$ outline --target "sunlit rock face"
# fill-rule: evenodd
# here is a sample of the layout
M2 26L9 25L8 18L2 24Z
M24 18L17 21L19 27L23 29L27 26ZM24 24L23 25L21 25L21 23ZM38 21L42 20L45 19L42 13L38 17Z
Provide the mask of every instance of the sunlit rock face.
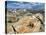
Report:
M7 11L5 12L7 12L6 17L7 17L6 22L7 20L6 25L7 23L7 29L6 30L8 31L5 31L9 34L13 34L22 33L27 33L40 32L44 32L45 30L45 15L44 17L45 13L44 8L44 3L37 3L29 2L31 3L25 2L16 2L10 1L12 2L8 1L7 2L7 6L6 7Z
M23 33L26 32L24 33L29 32L39 32L40 31L41 23L38 19L30 16L26 16L22 18L17 22L17 23L13 25L17 32L22 33Z
M18 33L23 33L36 32L44 32L45 27L44 26L44 15L43 17L44 13L38 12L32 12L32 10L22 9L18 9L20 10L17 9L15 10L14 11L14 12L9 11L11 12L8 11L7 14L7 33L15 33L13 34Z

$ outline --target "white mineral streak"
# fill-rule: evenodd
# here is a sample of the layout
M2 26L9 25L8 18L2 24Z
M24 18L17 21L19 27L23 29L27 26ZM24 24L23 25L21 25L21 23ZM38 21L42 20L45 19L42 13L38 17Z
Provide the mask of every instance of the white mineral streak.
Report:
M38 13L33 16L40 18L43 22L43 15L39 13Z

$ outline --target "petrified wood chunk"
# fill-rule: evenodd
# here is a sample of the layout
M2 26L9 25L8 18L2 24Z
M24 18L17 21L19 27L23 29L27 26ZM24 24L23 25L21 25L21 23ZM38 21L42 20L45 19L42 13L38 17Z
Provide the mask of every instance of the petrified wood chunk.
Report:
M36 18L35 19L32 15L32 17L30 16L26 16L22 18L17 22L17 23L13 25L17 32L21 33L28 32L38 32L41 26L41 22Z

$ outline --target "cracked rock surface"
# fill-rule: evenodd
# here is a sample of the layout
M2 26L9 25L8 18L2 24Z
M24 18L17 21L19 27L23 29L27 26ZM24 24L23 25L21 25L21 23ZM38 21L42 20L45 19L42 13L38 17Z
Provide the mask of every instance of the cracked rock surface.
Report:
M16 10L16 12L8 11L7 12L7 31L5 32L13 34L14 32L14 34L19 33L24 33L37 32L44 32L45 31L45 27L44 20L45 22L44 18L44 16L45 18L44 13L38 12L33 12L24 10L26 11L18 10Z

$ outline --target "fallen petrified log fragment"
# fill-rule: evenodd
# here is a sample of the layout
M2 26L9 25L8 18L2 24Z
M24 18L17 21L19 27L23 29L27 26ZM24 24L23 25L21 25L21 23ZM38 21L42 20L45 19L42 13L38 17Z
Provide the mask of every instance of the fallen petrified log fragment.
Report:
M18 22L13 25L16 30L16 32L22 33L31 32L39 32L40 31L41 23L39 20L40 19L38 19L34 16L35 17L31 16L33 17L29 16L24 16L26 17L21 18Z

